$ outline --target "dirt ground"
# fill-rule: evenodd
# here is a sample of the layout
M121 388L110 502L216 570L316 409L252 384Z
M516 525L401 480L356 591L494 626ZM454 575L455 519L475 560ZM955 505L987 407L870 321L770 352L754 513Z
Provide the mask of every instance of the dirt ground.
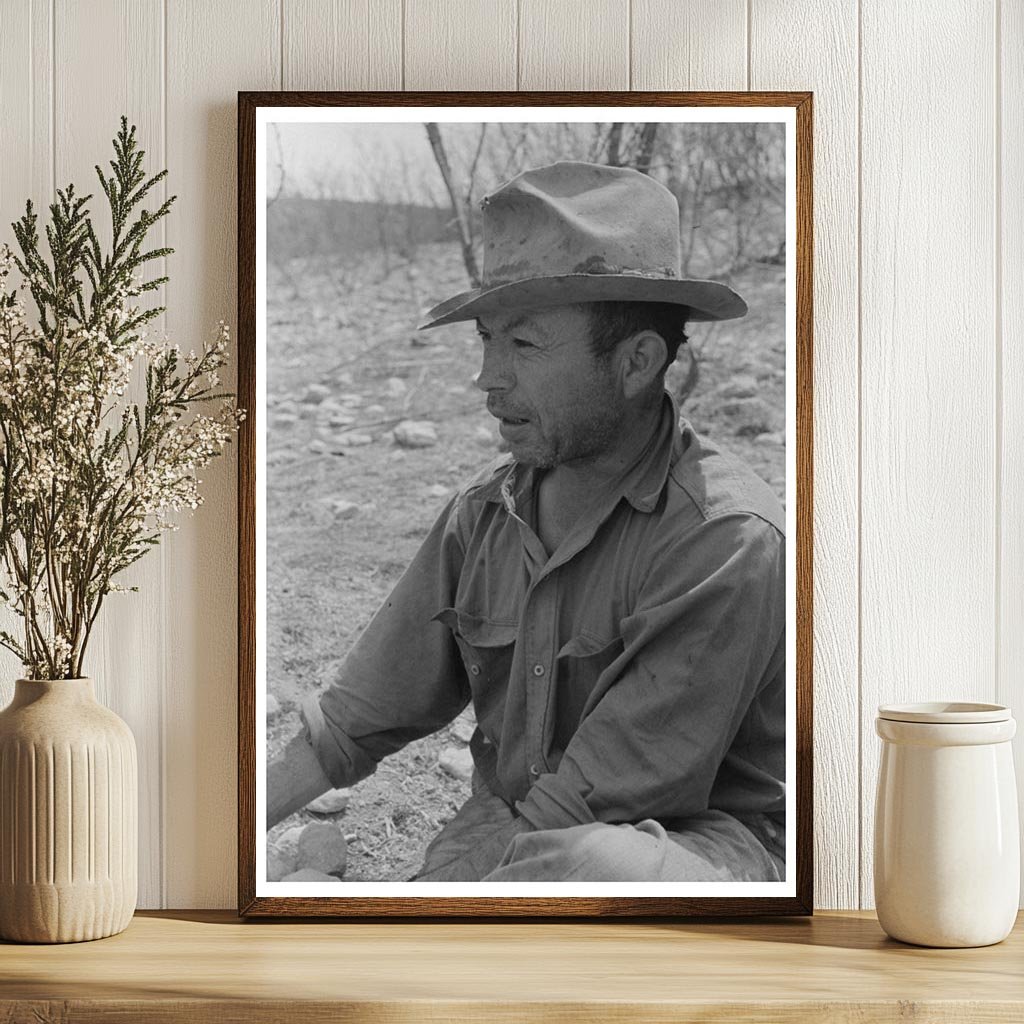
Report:
M453 325L420 334L414 330L422 309L467 287L465 273L452 246L421 247L414 264L385 273L375 258L357 267L291 264L284 275L271 271L268 306L267 439L267 683L282 711L268 726L268 756L273 757L298 727L298 700L330 683L352 641L397 580L450 494L498 453L499 436L471 379L477 368L478 344L472 324ZM693 324L691 345L699 355L700 378L682 413L697 430L745 459L785 499L785 396L784 269L754 262L731 281L751 308L747 318L721 325ZM336 820L348 839L347 881L399 881L414 875L426 844L469 794L469 786L440 769L437 758L445 748L466 746L449 727L385 760L376 774L353 787L348 809L325 820ZM438 443L421 449L397 446L391 428L408 419L431 421ZM303 810L271 831L269 842L296 824L324 818ZM679 385L682 365L670 372L669 386Z

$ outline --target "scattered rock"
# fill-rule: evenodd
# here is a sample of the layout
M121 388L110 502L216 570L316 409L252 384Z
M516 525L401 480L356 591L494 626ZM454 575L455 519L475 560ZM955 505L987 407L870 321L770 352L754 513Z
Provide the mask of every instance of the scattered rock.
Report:
M328 442L329 446L341 448L354 447L367 445L373 443L373 437L368 434L357 432L347 432L332 437Z
M478 426L474 431L473 435L476 440L485 443L490 444L494 443L496 439L493 431L485 426Z
M458 717L452 724L451 729L452 734L460 741L468 744L474 733L476 727L474 722L462 717Z
M733 378L720 389L721 397L736 399L746 399L757 397L762 390L753 376L740 374Z
M280 879L283 882L338 882L342 879L331 874L327 874L319 871L306 868L294 872Z
M314 453L319 454L325 454L329 449L328 443L321 439L313 439L309 445L309 450Z
M306 809L314 813L323 814L333 814L345 811L350 801L350 790L345 788L331 790L307 804Z
M386 411L385 407L379 404L372 404L374 405L367 406L364 411L368 414L373 415L383 415Z
M280 703L274 695L268 693L266 697L266 714L268 719L272 719L278 717L281 713L281 708Z
M757 435L754 439L755 444L767 446L772 445L785 445L785 434L780 432L765 432Z
M451 776L462 781L470 781L474 768L472 756L467 747L446 747L441 753L438 762L440 767Z
M344 393L338 396L339 402L351 406L360 406L364 404L364 399L362 395L355 393Z
M386 386L387 392L390 397L395 398L403 396L407 392L408 387L405 381L398 377L391 377L387 379Z
M437 443L437 436L435 427L432 422L408 420L398 424L394 429L395 442L402 447L413 448L428 447Z
M428 494L432 497L436 497L440 498L447 497L450 493L450 488L441 484L434 484L428 488Z
M318 405L331 395L331 390L328 386L321 384L312 384L307 389L301 400L303 404L312 405Z
M292 426L298 421L299 417L296 413L290 412L275 412L273 419L273 425L279 428Z
M279 881L296 870L296 856L294 850L282 849L272 846L268 848L266 869L268 881Z
M335 499L330 502L330 507L333 514L336 519L343 520L351 519L357 516L360 510L360 505L354 502L342 499Z
M331 426L336 427L343 427L348 426L355 422L356 416L336 408L332 408L326 417L326 423Z
M286 829L277 839L276 844L277 848L283 852L290 852L291 855L297 858L298 844L302 834L306 828L306 824L299 824Z
M343 874L347 859L347 846L342 832L336 826L326 823L311 823L304 828L298 843L298 863L304 867L318 871Z

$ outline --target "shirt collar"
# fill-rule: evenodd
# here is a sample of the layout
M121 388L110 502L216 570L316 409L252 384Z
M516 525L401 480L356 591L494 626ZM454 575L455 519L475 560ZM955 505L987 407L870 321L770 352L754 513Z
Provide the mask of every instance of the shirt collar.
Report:
M665 392L659 421L652 438L635 463L624 472L612 489L619 496L624 498L639 511L647 513L653 511L664 488L669 472L683 451L684 443L679 427L679 408L673 396ZM514 461L510 462L502 460L492 477L473 492L475 497L503 505L511 515L523 509L533 486L536 471L531 467Z

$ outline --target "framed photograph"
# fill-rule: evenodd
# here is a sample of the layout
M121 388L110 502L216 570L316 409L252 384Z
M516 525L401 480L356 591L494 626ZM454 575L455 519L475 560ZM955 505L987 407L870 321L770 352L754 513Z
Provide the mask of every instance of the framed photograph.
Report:
M811 94L802 93L294 93L239 93L239 404L248 411L239 442L239 910L242 915L625 917L812 913L812 285Z

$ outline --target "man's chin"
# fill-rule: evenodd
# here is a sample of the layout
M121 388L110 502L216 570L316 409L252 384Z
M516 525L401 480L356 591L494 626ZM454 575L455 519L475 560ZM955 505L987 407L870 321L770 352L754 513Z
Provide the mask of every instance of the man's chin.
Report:
M504 438L499 441L498 450L511 455L517 463L535 468L544 469L553 468L555 461L550 453L541 451L531 445L513 442Z

